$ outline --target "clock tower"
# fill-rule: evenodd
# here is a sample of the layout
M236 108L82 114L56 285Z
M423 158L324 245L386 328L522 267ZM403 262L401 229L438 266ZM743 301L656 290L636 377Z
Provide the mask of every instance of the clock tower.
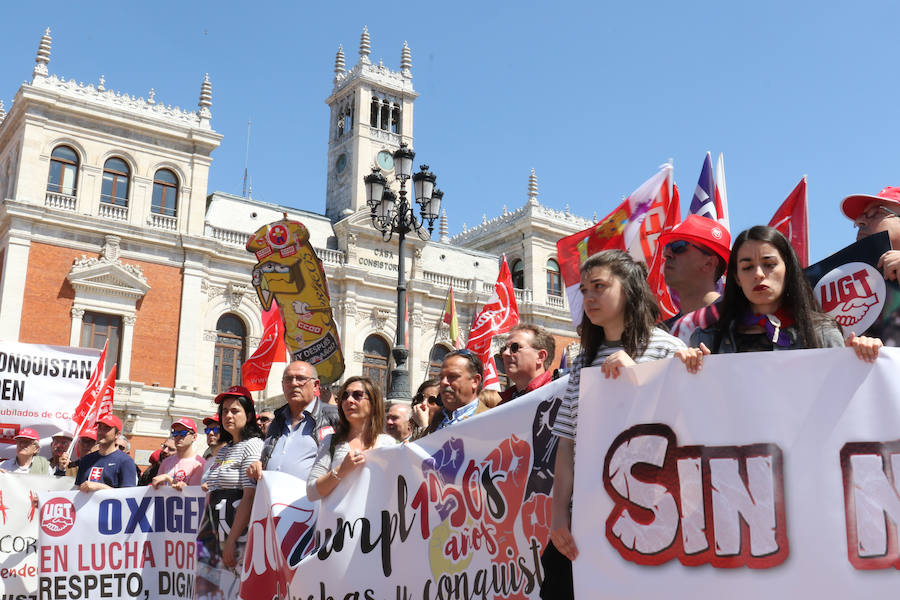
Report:
M394 169L392 154L404 142L413 147L413 104L417 95L412 87L411 58L409 47L404 43L401 54L401 67L399 72L390 70L381 63L373 64L370 60L370 40L368 30L364 28L360 39L358 64L346 70L343 49L339 47L335 61L333 91L326 101L330 108L327 181L326 190L326 214L334 223L367 206L363 179L376 165L390 178Z

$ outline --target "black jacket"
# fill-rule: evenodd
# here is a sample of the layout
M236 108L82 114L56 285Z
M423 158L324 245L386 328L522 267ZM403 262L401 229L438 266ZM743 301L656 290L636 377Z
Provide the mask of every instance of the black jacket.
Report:
M261 456L261 462L265 470L269 459L285 427L285 423L290 421L290 406L286 404L275 411L275 415L269 426ZM326 427L338 428L339 418L337 407L323 402L319 398L316 402L316 408L312 415L315 421L314 435L317 445L324 436L320 435L320 431Z

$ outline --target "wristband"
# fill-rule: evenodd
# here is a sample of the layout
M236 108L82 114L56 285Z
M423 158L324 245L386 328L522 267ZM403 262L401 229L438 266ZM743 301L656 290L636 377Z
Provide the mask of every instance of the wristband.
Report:
M338 474L337 472L333 467L330 471L331 475L333 475L333 477L340 481L342 479Z

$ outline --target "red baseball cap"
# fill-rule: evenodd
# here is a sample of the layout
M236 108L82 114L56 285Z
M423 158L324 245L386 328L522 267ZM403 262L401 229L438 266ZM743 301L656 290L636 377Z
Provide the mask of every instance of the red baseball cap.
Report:
M196 434L197 430L195 423L192 419L184 417L177 420L173 422L173 426L177 424L182 425L182 426Z
M120 419L111 413L107 413L95 422L95 429L97 424L104 424L110 427L114 427L121 432L122 430L122 423Z
M684 240L704 246L722 258L727 265L730 253L731 236L727 229L715 220L694 214L692 214L668 232L662 234L659 239L659 243L664 247L669 243L679 240Z
M97 435L95 427L88 427L90 428L85 428L79 433L79 438L86 438L91 440L96 441Z
M229 397L244 397L248 400L252 401L252 397L250 391L243 386L233 386L216 396L214 400L215 404L220 404L225 399Z
M161 450L157 449L150 455L149 460L150 463L153 464L159 463L161 458Z
M219 424L219 419L218 415L212 415L214 416L204 418L203 420L203 424L207 426L214 426L212 425L218 426Z
M39 435L34 429L30 428L24 428L19 431L19 433L13 437L15 440L24 439L35 441L39 441L40 439Z
M844 198L841 203L841 209L844 215L854 222L871 202L878 201L894 205L900 210L900 187L889 187L884 188L875 196L863 194L850 195Z

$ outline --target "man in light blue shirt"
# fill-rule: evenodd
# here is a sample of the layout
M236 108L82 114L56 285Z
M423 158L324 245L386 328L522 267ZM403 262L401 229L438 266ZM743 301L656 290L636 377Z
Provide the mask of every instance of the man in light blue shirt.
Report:
M336 407L323 403L318 399L320 384L315 367L303 361L293 361L286 367L282 380L282 387L287 403L275 411L275 416L269 425L261 459L248 468L248 476L258 480L263 470L284 472L295 476L305 481L314 462L319 442L327 435L333 432L339 418Z
M478 356L466 348L448 353L443 360L440 376L440 393L444 408L445 417L438 428L439 430L471 417L476 411L478 403L478 397L483 379L483 367L482 362Z

